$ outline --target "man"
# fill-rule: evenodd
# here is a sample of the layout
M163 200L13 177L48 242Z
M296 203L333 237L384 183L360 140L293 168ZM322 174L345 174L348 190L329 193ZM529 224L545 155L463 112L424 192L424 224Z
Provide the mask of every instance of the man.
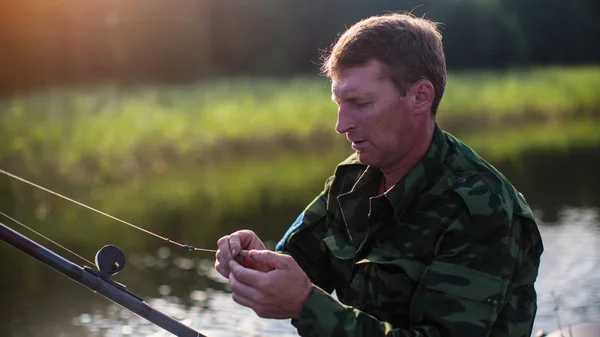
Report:
M355 153L337 167L334 175L326 181L324 191L312 201L286 233L274 252L266 250L261 240L252 231L242 230L218 240L216 269L229 280L235 301L251 308L262 318L290 318L301 336L530 336L536 309L535 281L542 251L542 242L529 206L507 179L460 141L441 130L434 119L445 87L445 61L440 34L433 22L404 14L390 14L370 18L355 24L340 37L323 63L323 71L332 81L332 98L338 105L337 132L345 134ZM334 289L339 300L330 295Z

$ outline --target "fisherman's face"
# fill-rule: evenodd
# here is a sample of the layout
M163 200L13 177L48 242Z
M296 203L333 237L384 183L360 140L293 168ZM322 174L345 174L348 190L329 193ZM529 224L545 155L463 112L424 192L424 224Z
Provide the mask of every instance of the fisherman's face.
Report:
M345 134L352 147L357 153L359 161L364 165L370 165L382 169L391 168L400 162L407 154L419 139L419 133L424 132L417 127L417 115L412 108L414 100L410 93L410 88L405 97L401 95L389 77L385 75L379 61L371 60L363 65L344 69L332 79L332 99L338 106L336 132Z

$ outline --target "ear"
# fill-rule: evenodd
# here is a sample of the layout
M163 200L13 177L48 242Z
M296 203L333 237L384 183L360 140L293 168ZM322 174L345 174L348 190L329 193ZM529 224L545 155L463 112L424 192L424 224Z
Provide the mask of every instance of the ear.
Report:
M430 81L426 79L422 79L414 83L409 90L410 90L411 96L414 98L413 103L413 108L416 113L430 113L434 98L435 91L433 85Z

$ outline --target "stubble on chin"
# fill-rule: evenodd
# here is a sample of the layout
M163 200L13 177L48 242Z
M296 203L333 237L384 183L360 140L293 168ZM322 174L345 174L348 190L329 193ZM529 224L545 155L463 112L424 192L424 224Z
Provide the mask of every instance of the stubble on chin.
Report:
M368 154L364 153L364 151L355 151L356 155L357 153L357 158L360 164L367 166L371 165L371 167L374 163L373 164L372 159L369 158Z

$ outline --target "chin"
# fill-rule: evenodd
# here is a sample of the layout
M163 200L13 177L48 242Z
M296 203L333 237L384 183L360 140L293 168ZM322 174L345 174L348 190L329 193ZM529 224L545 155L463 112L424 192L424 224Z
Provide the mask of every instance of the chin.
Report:
M367 154L359 152L357 152L356 151L358 160L362 165L369 166L369 165L374 167L377 162L376 160Z
M372 153L356 152L358 161L363 165L381 169L383 166L384 168L383 162L381 157L377 156Z

